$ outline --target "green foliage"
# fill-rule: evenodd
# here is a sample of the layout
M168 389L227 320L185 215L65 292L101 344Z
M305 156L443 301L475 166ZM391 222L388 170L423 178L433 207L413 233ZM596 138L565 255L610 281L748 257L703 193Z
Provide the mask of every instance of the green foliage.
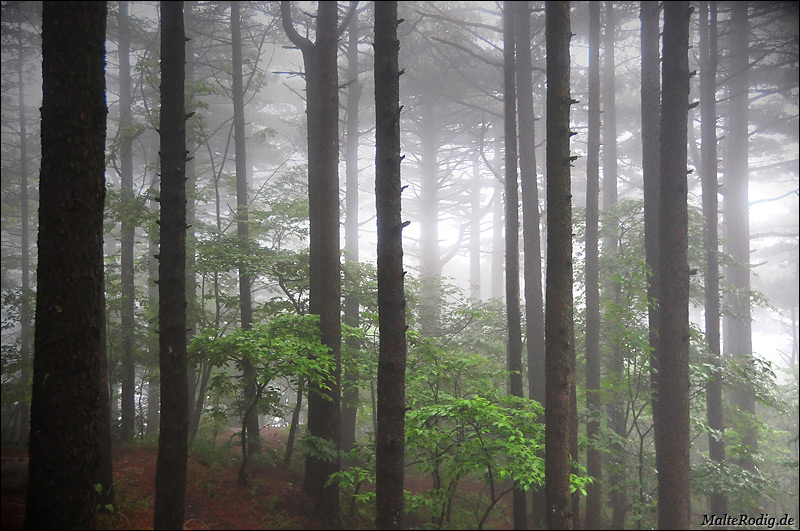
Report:
M544 409L535 401L511 396L501 397L496 393L490 399L479 396L460 398L444 396L441 403L411 410L406 417L407 454L423 472L433 472L435 468L441 477L456 480L476 474L490 482L510 479L524 489L543 484L544 476L544 463L540 455L543 448L543 427L535 421Z
M267 323L255 325L249 330L238 329L225 335L212 328L205 329L193 339L189 347L189 354L196 362L202 359L218 369L209 387L223 389L227 392L236 392L243 387L231 384L231 379L221 370L232 363L239 374L234 378L241 378L246 362L252 365L258 383L266 385L279 378L286 378L295 383L301 379L308 379L321 385L332 370L334 361L327 347L322 344L319 331L318 316L310 315L303 316L288 313L275 316Z

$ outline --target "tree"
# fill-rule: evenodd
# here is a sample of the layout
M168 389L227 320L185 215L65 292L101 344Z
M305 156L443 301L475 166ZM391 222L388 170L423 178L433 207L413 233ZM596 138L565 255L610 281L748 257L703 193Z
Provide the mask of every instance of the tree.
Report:
M539 198L535 151L535 142L531 45L530 2L512 2L516 12L514 16L516 59L516 75L519 122L519 163L523 212L524 292L526 317L525 326L527 364L528 368L529 397L542 405L546 405L545 384L545 369L544 322L542 284L542 274ZM535 528L541 528L546 518L544 489L534 485L530 521Z
M246 141L244 111L244 88L242 70L242 56L240 2L234 0L231 4L232 65L233 67L232 80L234 115L237 213L237 233L240 248L244 251L245 256L249 255L248 194L247 181ZM245 265L239 265L239 294L241 325L244 330L249 330L252 326L253 316L251 286L251 276ZM253 410L244 420L246 427L245 436L249 452L260 452L260 436L257 411ZM255 395L255 377L248 361L243 366L244 374L245 396L246 400L252 400Z
M723 209L727 250L735 262L726 269L725 278L733 289L726 294L725 306L730 309L723 315L723 346L726 353L739 363L745 366L753 362L750 295L750 228L748 191L749 177L749 125L748 102L749 95L748 6L746 2L737 2L732 5L731 21L732 42L730 52L728 127L724 182ZM744 468L754 472L756 467L753 457L758 450L758 436L756 428L753 424L755 415L755 396L751 383L745 383L741 388L732 390L731 401L740 411L748 414L742 440L745 451L740 462Z
M523 397L522 376L522 355L521 318L519 295L519 207L517 169L516 88L514 25L512 2L503 2L503 21L504 89L503 93L504 111L505 167L505 263L507 325L508 335L506 349L509 378L509 393L514 396ZM515 529L527 529L527 515L524 490L515 487L513 495L513 517Z
M105 354L103 342L103 251L102 237L106 128L105 75L106 2L46 2L43 6L42 41L43 67L43 91L41 133L42 144L37 283L33 380L29 450L30 459L25 529L88 529L94 526L96 469L98 465L98 433L101 410L99 391L101 357ZM80 31L83 39L75 40L75 31Z
M406 305L404 287L401 205L399 72L398 59L399 41L397 37L397 2L376 2L375 7L375 71L376 137L376 200L378 235L377 261L379 330L380 337L378 371L376 455L376 517L375 524L377 529L403 529L404 506L405 404L406 334Z
M350 21L348 32L347 62L348 90L346 105L346 121L345 154L346 172L345 227L345 262L348 266L345 271L345 282L352 285L345 293L343 305L344 323L356 329L359 325L359 301L355 295L357 283L353 269L359 261L358 226L359 193L358 157L359 139L359 103L361 92L361 85L358 80L359 67L358 54L359 33L358 28L358 17L354 16ZM358 360L359 340L354 337L346 339L347 351L350 356L349 363L344 364L342 399L341 438L340 442L342 451L347 452L354 448L356 437L356 422L359 393L357 364Z
M122 341L122 358L121 437L124 442L129 442L133 439L135 420L135 366L133 357L135 316L134 311L134 250L135 228L134 221L130 215L122 217L121 238L121 317ZM120 172L123 207L132 205L134 197L133 184L133 161L132 146L133 142L131 113L130 34L128 15L128 2L119 2L119 73L120 121L119 125L121 141L120 150Z
M700 46L701 94L700 98L702 155L701 162L702 195L704 222L704 243L706 259L706 269L704 277L705 313L705 334L709 349L708 358L714 370L705 393L709 428L720 433L724 431L722 392L720 336L719 254L718 231L718 198L716 110L717 34L717 16L716 1L700 3ZM718 434L709 432L709 457L720 466L725 462L725 443ZM709 498L709 511L713 514L727 514L727 497L722 492L715 492Z
M659 234L658 224L660 177L660 149L659 136L660 100L659 7L656 1L642 2L640 14L641 24L641 86L642 158L645 247L645 260L648 267L647 284L648 316L648 340L653 422L654 426L658 426L657 385L658 296L659 278L658 272Z
M660 143L659 261L658 383L657 398L659 422L656 426L658 485L658 524L660 529L684 529L690 527L690 495L689 474L690 470L689 389L689 286L687 184L687 125L689 84L688 51L690 8L688 2L670 2L665 4L662 63L663 86L661 104Z
M547 257L545 333L546 355L546 386L547 402L545 414L545 485L547 512L547 528L552 529L569 529L573 526L570 499L570 395L574 380L572 268L572 226L569 141L570 137L569 120L571 100L569 82L569 44L571 36L568 1L546 2L547 96L547 149L546 153L547 175Z
M600 322L598 244L599 208L599 162L600 140L600 70L599 66L600 24L600 3L589 1L589 105L588 130L586 224L585 250L586 256L585 281L586 297L586 404L589 415L586 422L586 436L590 445L587 449L587 473L596 480L587 488L585 526L586 530L600 527L602 491L602 454L597 446L600 424L598 416L601 412L602 398L600 394L601 382L600 353Z
M353 13L356 3L352 5L341 27L337 29L337 2L323 2L319 3L316 24L316 43L300 36L293 25L289 1L282 1L281 8L283 27L291 42L301 50L303 56L307 93L308 166L310 227L309 272L309 313L319 315L323 343L329 347L336 361L336 368L326 382L309 386L308 430L311 437L326 440L338 447L340 434L340 356L341 350L338 167L339 146L338 133L338 97L337 40ZM329 523L338 520L338 489L335 484L326 486L327 477L339 470L339 459L337 455L325 455L319 452L310 451L306 458L304 490L314 501L316 515Z
M159 363L161 378L161 407L159 441L155 486L154 529L181 529L184 523L186 476L188 445L188 408L186 338L186 288L185 284L186 238L186 214L185 169L186 159L184 83L185 41L183 14L183 2L162 2L161 55L161 118L159 130L161 141L161 172L159 280Z

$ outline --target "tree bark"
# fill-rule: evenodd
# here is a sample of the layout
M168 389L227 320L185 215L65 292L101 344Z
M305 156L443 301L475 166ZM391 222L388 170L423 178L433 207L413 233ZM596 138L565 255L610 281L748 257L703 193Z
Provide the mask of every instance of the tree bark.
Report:
M506 350L509 375L508 390L509 394L520 397L524 396L522 382L522 348L519 273L519 207L517 167L518 158L516 122L516 84L514 19L515 11L512 2L507 1L503 3L504 83L504 92L503 97L504 111L505 177L505 279L507 326L508 333ZM527 529L527 513L525 491L516 487L513 492L513 524L515 529Z
M723 209L727 239L728 252L737 263L726 269L726 278L736 293L726 293L727 305L731 311L723 317L723 349L738 363L747 366L752 362L752 343L750 293L750 243L748 186L749 176L748 98L749 90L748 25L748 7L746 2L733 3L731 15L731 34L736 36L732 41L730 53L729 103L728 118L729 125L723 199ZM751 387L731 392L731 402L741 411L748 415L742 441L747 450L740 460L741 465L754 473L756 469L753 457L758 450L757 428L753 424L755 417L755 398Z
M572 512L570 500L570 395L574 378L573 335L572 256L572 227L569 142L570 136L569 123L570 107L569 46L571 35L568 1L553 1L545 4L546 22L547 76L547 146L546 153L547 175L547 271L545 333L546 355L546 378L545 483L547 511L547 528L552 529L572 529Z
M243 85L240 2L234 0L231 4L232 49L232 80L234 115L234 124L237 212L237 233L240 249L249 255L248 195L247 182L246 141L244 111L244 89ZM251 286L251 275L243 263L239 268L239 297L242 330L251 330L253 321ZM260 452L260 440L257 408L250 408L250 412L242 421L247 424L247 431L250 435L247 441L249 453ZM249 360L245 358L243 364L244 396L246 404L252 403L256 393L256 376Z
M321 2L318 6L315 44L299 35L292 25L290 3L284 0L281 4L283 27L292 42L302 50L306 77L309 160L309 192L310 228L309 275L310 279L309 298L309 313L320 315L320 326L323 344L329 348L335 360L335 370L325 381L326 389L319 384L309 385L308 402L308 429L311 435L333 442L338 450L340 433L340 366L341 352L339 232L338 169L339 140L338 135L338 99L337 40L340 33L337 29L337 2ZM315 513L326 524L336 525L339 519L339 494L337 485L324 486L328 477L340 469L339 457L326 461L310 453L306 457L304 491L315 502Z
M359 186L358 164L359 132L359 105L361 86L358 80L359 67L358 54L358 17L354 16L350 22L348 30L347 73L349 85L346 106L346 192L345 243L345 262L350 266L346 280L350 285L344 298L344 321L347 325L355 328L359 327L359 303L356 296L357 286L353 271L359 260L358 230ZM347 338L347 349L350 359L343 369L344 373L343 377L341 433L341 447L343 452L348 452L354 448L356 440L356 422L359 393L358 385L359 375L357 370L360 342L357 338Z
M660 64L659 41L659 2L647 1L641 3L641 110L642 132L642 156L644 200L645 246L645 258L648 269L647 285L648 309L648 335L651 390L654 430L659 431L658 398L658 306L659 268L658 264L659 242L658 234L660 175L660 153L659 132L660 110ZM659 444L659 439L655 438L656 449Z
M103 204L105 195L104 166L106 131L105 74L106 2L44 2L42 23L43 89L41 132L42 154L39 193L40 206L39 217L37 288L29 449L29 477L24 528L29 529L89 529L94 526L96 469L98 464L98 432L100 420L100 360L105 351L103 343ZM76 30L83 36L75 40Z
M657 425L658 523L660 529L687 529L690 525L690 492L689 483L690 455L689 408L689 318L688 306L689 286L687 196L687 124L689 83L688 52L690 11L689 2L667 2L664 9L664 23L662 69L663 84L660 129L660 175L661 183L659 209L659 267L660 283L658 367L659 382L670 382L658 388L659 425Z
M597 446L599 434L602 403L600 392L601 370L599 345L600 339L599 261L599 162L600 140L600 70L599 66L600 28L600 3L589 1L589 77L587 178L585 256L586 322L586 403L588 414L586 424L586 434L589 444L587 451L587 474L596 479L587 487L585 529L596 529L600 527L602 495L602 454Z
M529 397L545 406L545 359L541 245L539 199L535 151L535 141L531 49L530 2L513 2L517 10L515 17L516 72L517 94L519 110L519 158L523 216L524 290L526 313L526 349L528 373ZM529 521L534 528L543 528L546 516L544 487L533 488L531 511Z
M704 285L705 303L705 324L706 340L709 346L708 360L714 370L706 390L707 415L709 427L722 433L724 429L722 391L722 378L719 372L721 365L719 271L717 150L716 111L717 33L717 15L716 2L700 2L700 18L701 150L701 176L704 223L704 243L706 258L706 268ZM721 466L725 460L725 442L709 432L709 454L711 459ZM727 496L719 491L709 496L709 509L712 514L727 514Z
M378 372L376 456L376 529L402 529L404 514L404 471L406 335L406 305L404 287L401 205L399 72L398 59L399 41L397 37L397 1L375 3L375 71L376 139L376 201L378 234L377 259L379 330L380 338Z
M161 119L159 129L161 140L161 192L159 276L159 359L161 378L161 408L159 442L155 486L154 529L182 529L184 522L187 456L188 450L188 409L186 341L186 214L185 169L186 159L184 81L185 45L183 14L183 2L162 2L161 55Z

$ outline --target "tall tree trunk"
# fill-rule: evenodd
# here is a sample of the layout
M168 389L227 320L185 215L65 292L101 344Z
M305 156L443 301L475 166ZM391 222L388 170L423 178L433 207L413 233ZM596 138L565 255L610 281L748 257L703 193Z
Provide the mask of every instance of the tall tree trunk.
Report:
M439 211L439 174L438 155L439 141L437 137L437 129L440 125L435 114L435 106L431 95L425 98L422 105L421 134L422 149L420 198L421 206L421 229L420 314L420 328L423 335L433 337L440 335L441 292L441 268L438 225Z
M531 50L530 2L513 2L517 10L515 17L516 72L517 94L519 109L519 156L522 197L523 225L524 277L525 284L524 291L526 311L526 349L528 373L529 397L545 406L545 359L541 245L539 199L535 152L535 141ZM533 490L531 511L529 521L536 529L543 528L546 517L544 486Z
M124 215L121 224L121 312L122 356L121 437L123 442L128 443L133 439L135 427L135 365L133 357L135 316L134 311L134 253L135 223L130 215ZM132 208L134 199L132 141L130 54L130 34L128 16L128 2L119 2L119 58L120 124L120 171L122 204Z
M603 100L603 175L602 190L605 232L603 240L603 252L605 256L616 257L619 249L617 221L611 213L617 202L617 177L618 169L616 110L615 47L616 20L613 2L609 1L605 3L604 61L603 74L604 79ZM623 529L627 510L624 482L626 462L624 444L627 437L624 400L627 395L623 390L623 352L613 327L622 327L621 323L608 322L610 328L608 371L611 379L618 383L607 406L610 427L617 436L617 443L613 444L609 457L613 465L609 469L608 483L612 514L611 528ZM611 281L603 288L612 304L620 305L620 287L618 282Z
M159 245L158 240L158 225L154 225L148 239L148 303L151 310L156 316L158 311L158 262L157 258ZM148 406L145 433L149 435L157 434L160 420L160 400L159 377L155 370L148 383L147 392L147 400ZM153 359L158 359L158 336L157 323L150 322L150 330L148 334L148 348ZM157 170L151 179L149 208L151 215L155 216L158 212L158 204L153 198L157 196L159 188L158 175Z
M690 493L689 482L690 460L689 401L689 318L688 306L689 286L687 196L687 128L689 81L688 53L690 9L689 2L676 2L665 3L662 66L663 83L660 132L660 167L661 189L659 208L659 311L658 380L669 385L660 385L658 391L659 422L657 426L658 524L660 529L687 529L690 525Z
M154 529L182 529L184 521L188 435L186 332L186 240L186 214L185 169L186 159L184 82L185 44L183 14L183 2L162 2L161 55L161 119L159 129L161 140L161 193L159 275L159 359L161 379L161 409L159 443L155 485Z
M470 185L470 211L469 228L470 233L469 246L469 258L470 262L469 269L470 299L473 307L475 307L481 302L481 247L480 243L481 223L482 214L481 209L481 192L482 186L481 181L479 155L475 155L472 164L472 181Z
M404 503L405 372L407 351L402 236L401 202L399 72L398 59L399 41L397 37L397 1L375 3L375 72L376 144L376 201L378 236L377 251L378 306L380 345L379 343L376 454L376 529L403 529Z
M545 475L547 515L547 528L552 529L572 529L572 516L570 498L570 395L574 379L572 268L572 226L569 140L571 135L569 127L570 104L569 47L571 35L568 1L553 1L545 4L546 21L547 77L547 147L546 154L547 176L547 269L545 335L546 351L546 386Z
M723 343L725 351L738 363L747 366L752 363L752 347L750 293L750 245L748 183L749 177L748 114L749 72L748 45L748 7L746 2L737 2L732 5L731 22L731 33L736 36L731 43L731 71L729 81L730 98L728 116L729 125L723 199L723 208L728 251L737 264L727 267L726 276L735 293L727 293L726 298L730 313L723 317ZM747 448L740 462L743 467L755 472L754 454L758 451L757 430L753 424L755 412L755 399L752 388L731 391L731 402L741 411L749 415L741 442Z
M659 4L655 1L647 1L641 3L641 111L642 133L642 161L644 196L645 258L648 269L647 285L648 309L648 335L651 390L654 430L659 431L657 368L658 328L658 296L659 278L658 255L659 251L658 234L660 175L660 148L659 137L660 101ZM655 437L655 444L658 452L659 439Z
M505 171L505 240L507 332L507 369L509 373L508 394L520 397L524 396L522 381L522 348L519 273L519 207L517 167L516 85L514 18L515 12L511 2L507 1L503 5L504 83L503 101L504 105ZM516 487L513 492L513 524L515 529L524 529L528 528L525 490Z
M710 428L720 433L724 432L722 392L722 379L719 371L721 364L720 335L720 313L718 239L718 195L717 162L716 105L717 39L717 13L716 2L704 2L700 3L701 137L701 162L702 194L704 221L704 244L706 256L705 289L705 329L709 350L709 363L715 370L706 389L706 399L708 423ZM709 457L721 466L725 460L725 442L709 432ZM719 491L709 496L709 509L712 514L727 514L727 496Z
M493 199L494 205L492 223L492 258L490 292L490 298L499 299L503 298L504 260L503 250L504 246L503 231L503 203L502 199L503 185L498 177L494 181L494 190ZM495 175L499 176L503 165L502 156L502 143L503 135L500 130L501 123L498 119L493 126L495 133L495 144L494 157Z
M100 360L103 355L103 204L105 195L104 166L106 131L105 74L106 2L44 2L42 23L43 89L41 132L42 154L39 193L38 263L33 374L29 448L29 477L24 528L29 529L91 529L94 525L96 499L94 487L98 462L98 432L100 421ZM76 41L75 31L83 36Z
M345 231L345 261L349 266L347 280L350 284L344 298L344 323L356 329L359 325L359 304L356 294L358 289L354 270L359 260L358 230L359 186L358 164L359 132L359 105L361 86L358 80L359 67L358 56L358 16L353 16L348 28L347 75L349 84L346 108L346 204ZM342 414L341 425L341 446L343 453L352 450L356 441L356 422L359 393L358 385L359 375L357 370L360 342L357 338L347 338L347 351L350 358L343 368Z
M315 44L299 35L292 24L289 1L282 1L281 6L283 26L291 41L302 50L306 76L309 159L310 263L309 313L320 315L321 340L330 350L335 360L335 369L324 383L327 388L317 384L309 385L308 402L308 429L311 436L324 439L334 443L338 451L340 432L340 359L341 351L338 168L339 143L338 136L338 97L337 40L340 32L337 28L337 2L321 2L318 6ZM315 513L325 524L336 525L339 519L339 491L335 484L325 486L328 477L340 469L339 457L323 460L309 452L306 457L304 491L315 502ZM347 18L355 12L352 4Z
M20 176L21 228L21 254L22 284L20 348L21 368L20 377L26 389L29 387L30 375L29 365L31 356L30 345L31 336L30 277L29 208L28 180L27 125L24 92L25 87L24 78L23 44L22 31L20 26L18 36L18 82L19 92L18 97L20 137ZM20 422L18 440L23 444L27 442L30 425L30 403L23 400L20 404Z
M587 451L587 472L595 481L587 487L585 529L596 529L600 527L602 503L602 454L598 446L602 401L600 392L601 370L599 345L600 339L600 322L598 246L599 242L599 162L600 140L600 70L599 66L600 28L600 2L589 2L589 77L587 179L585 257L586 321L586 405L587 409L586 434L589 444Z
M244 89L243 85L240 2L234 0L231 4L232 50L232 79L234 114L234 131L236 160L237 232L240 248L245 254L249 254L248 196L247 181L246 141L244 111ZM250 274L245 265L239 265L239 296L242 330L251 330L253 317ZM247 426L246 430L249 434L247 442L249 453L260 452L260 435L257 408L249 408L251 412L242 420ZM247 404L255 400L256 388L256 376L249 359L245 358L243 363L244 395Z

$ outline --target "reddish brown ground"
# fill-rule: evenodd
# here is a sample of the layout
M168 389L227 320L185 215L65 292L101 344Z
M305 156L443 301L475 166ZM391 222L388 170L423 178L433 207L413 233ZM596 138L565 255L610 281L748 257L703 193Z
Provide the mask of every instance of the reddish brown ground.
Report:
M215 452L213 456L195 453L190 455L187 472L187 497L185 529L306 529L319 528L319 524L307 516L310 504L301 491L301 479L296 472L283 470L266 458L248 468L249 487L237 486L238 465L241 455L233 449L225 460L223 452ZM114 453L114 473L117 489L116 514L112 516L98 516L97 529L152 529L156 456L157 448L134 447ZM25 498L23 494L10 495L3 493L2 498L2 529L22 529ZM278 456L282 458L285 439L282 430L266 428L262 435L269 446L278 450ZM23 456L20 452L8 452L4 448L3 456Z
M187 497L185 529L320 529L321 525L309 516L310 501L301 491L302 478L298 472L276 466L270 454L282 459L286 440L285 430L266 428L261 431L267 450L248 468L249 487L238 487L237 478L241 456L238 446L228 451L194 452L190 455L187 472ZM98 517L96 529L152 529L156 456L156 448L136 446L115 452L114 473L117 496L114 515ZM460 508L459 523L475 528L480 512L473 504L481 490L486 495L486 485L480 481L461 482L457 491L456 502ZM2 493L2 530L23 529L25 494L10 495ZM485 524L484 529L512 529L507 504L510 500L503 499ZM424 493L430 486L430 477L406 477L406 489ZM24 457L24 451L3 448L3 457ZM408 522L413 528L427 523L412 516ZM223 443L231 434L217 438ZM349 528L358 524L351 521ZM345 514L349 508L342 506Z

